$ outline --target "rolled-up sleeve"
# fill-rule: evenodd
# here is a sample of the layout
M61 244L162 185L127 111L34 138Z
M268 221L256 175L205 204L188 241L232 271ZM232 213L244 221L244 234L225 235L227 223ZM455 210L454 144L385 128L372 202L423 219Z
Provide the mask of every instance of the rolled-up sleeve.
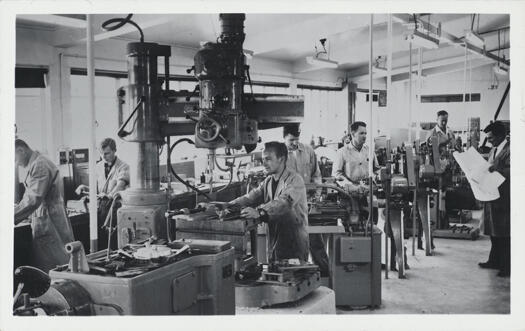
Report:
M344 178L345 176L345 172L344 168L345 164L344 160L343 149L346 147L343 147L337 151L337 155L335 161L333 165L333 169L332 173L335 178L337 179Z
M322 182L322 177L320 171L318 162L317 157L314 150L312 148L310 156L310 163L312 168L311 170L311 174L312 182L315 183L321 184Z
M130 183L130 172L129 165L125 164L124 164L119 168L116 179L118 183L118 181L122 181L126 183L126 185L129 185Z

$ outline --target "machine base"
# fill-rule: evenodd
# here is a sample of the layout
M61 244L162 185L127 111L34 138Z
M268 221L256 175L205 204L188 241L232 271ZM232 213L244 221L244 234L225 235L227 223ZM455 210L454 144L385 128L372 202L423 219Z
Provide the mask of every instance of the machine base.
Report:
M460 239L473 240L477 240L479 237L481 232L479 220L474 220L470 222L462 224L460 223L450 223L449 229L434 229L432 232L432 236L438 238ZM409 228L405 230L405 239L412 238L412 230L413 229Z
M276 306L263 308L253 307L236 307L236 315L245 315L252 314L256 315L269 314L273 315L282 314L336 314L335 297L335 292L325 286L321 286L313 291L309 294L295 302L287 304L283 304Z
M136 276L126 277L120 277L70 272L65 270L61 267L50 271L49 275L54 282L60 279L73 281L85 290L94 303L110 305L117 308L122 315L233 315L235 311L234 272L233 274L234 248L222 249L223 242L216 243L203 241L188 244L196 248L200 246L202 252L207 249L208 253L188 257ZM216 249L223 250L218 252L212 252ZM102 311L95 314L103 314Z
M240 284L236 284L235 289L235 303L236 307L267 307L299 300L318 288L321 283L320 274L317 272L300 281L284 283L276 283L256 282L244 285Z
M476 227L471 224L458 224L458 226L443 230L434 230L433 237L442 238L464 239L473 240L477 240L480 235L479 223L477 227Z

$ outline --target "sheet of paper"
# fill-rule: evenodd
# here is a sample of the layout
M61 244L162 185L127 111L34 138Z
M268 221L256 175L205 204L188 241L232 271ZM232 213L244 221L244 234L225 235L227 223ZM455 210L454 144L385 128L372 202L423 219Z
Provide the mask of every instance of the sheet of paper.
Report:
M499 198L498 187L502 184L505 179L499 172L489 172L490 163L485 160L472 146L464 153L454 152L454 157L466 176L477 200L482 201L492 201Z

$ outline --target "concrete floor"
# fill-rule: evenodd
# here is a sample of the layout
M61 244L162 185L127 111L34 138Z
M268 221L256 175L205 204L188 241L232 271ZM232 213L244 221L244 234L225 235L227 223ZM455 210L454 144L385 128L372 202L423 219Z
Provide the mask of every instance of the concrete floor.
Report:
M510 278L501 278L496 276L497 270L480 269L477 262L483 262L487 260L490 247L489 237L481 236L477 241L465 240L434 238L435 247L434 256L426 256L422 250L416 250L416 255L412 256L412 244L411 239L407 241L409 270L407 270L407 279L397 279L397 273L389 272L389 279L384 279L384 270L382 274L382 304L380 309L353 310L337 307L337 314L395 314L399 313L412 314L510 314Z

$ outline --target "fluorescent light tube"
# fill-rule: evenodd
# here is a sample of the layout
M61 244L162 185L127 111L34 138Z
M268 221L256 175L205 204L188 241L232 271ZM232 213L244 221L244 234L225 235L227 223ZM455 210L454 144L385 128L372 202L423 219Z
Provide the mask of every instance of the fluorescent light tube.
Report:
M306 62L311 65L320 67L325 68L336 68L338 67L338 63L339 62L326 59L316 58L311 56L307 56L306 58Z
M405 40L411 42L416 45L425 48L431 49L435 49L439 48L439 39L437 39L428 35L426 35L422 33L417 30L416 30L409 34L405 35Z
M465 30L465 40L470 44L479 48L483 48L485 46L485 42L483 38L471 30Z

